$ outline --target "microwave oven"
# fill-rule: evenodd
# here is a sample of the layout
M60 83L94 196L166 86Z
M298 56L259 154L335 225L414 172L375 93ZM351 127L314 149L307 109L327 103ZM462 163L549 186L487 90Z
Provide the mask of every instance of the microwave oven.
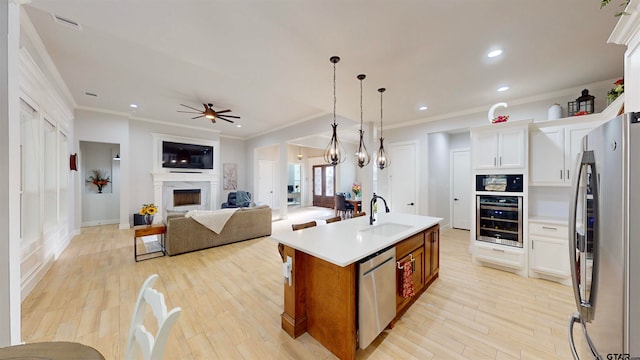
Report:
M476 175L476 191L484 191L507 192L516 192L520 193L523 192L523 174L487 174L485 175Z

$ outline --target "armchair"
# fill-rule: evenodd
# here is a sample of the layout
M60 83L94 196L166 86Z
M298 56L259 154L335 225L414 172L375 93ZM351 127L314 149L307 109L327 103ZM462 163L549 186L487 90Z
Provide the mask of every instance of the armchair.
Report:
M253 205L250 192L242 191L238 191L236 192L230 192L228 195L227 202L222 203L221 208L230 208L249 207Z

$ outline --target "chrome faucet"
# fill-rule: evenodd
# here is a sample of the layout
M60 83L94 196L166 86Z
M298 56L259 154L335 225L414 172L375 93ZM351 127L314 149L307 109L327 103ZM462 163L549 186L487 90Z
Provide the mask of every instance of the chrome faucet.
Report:
M370 216L369 221L370 225L373 225L374 220L375 221L374 217L373 206L377 203L377 199L381 199L384 203L385 207L385 212L389 214L390 210L385 199L373 192L373 196L370 202Z

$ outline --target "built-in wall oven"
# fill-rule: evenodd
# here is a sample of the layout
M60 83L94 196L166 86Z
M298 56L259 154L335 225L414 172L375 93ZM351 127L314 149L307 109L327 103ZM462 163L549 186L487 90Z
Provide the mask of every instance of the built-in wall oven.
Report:
M522 196L498 195L477 195L476 202L477 211L476 226L476 240L522 248L523 246L523 213Z

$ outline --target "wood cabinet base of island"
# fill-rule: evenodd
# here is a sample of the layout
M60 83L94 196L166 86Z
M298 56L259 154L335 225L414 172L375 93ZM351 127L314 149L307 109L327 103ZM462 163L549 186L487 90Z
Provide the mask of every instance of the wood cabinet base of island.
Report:
M281 316L282 329L294 339L307 332L340 359L355 359L357 348L357 263L342 267L284 245L283 258L291 257L292 263L291 285L284 283L284 311ZM439 224L424 231L396 243L396 259L400 264L405 259L415 259L415 269L413 278L415 295L407 299L400 297L401 291L396 285L397 315L388 326L393 326L407 310L438 276L439 266Z

